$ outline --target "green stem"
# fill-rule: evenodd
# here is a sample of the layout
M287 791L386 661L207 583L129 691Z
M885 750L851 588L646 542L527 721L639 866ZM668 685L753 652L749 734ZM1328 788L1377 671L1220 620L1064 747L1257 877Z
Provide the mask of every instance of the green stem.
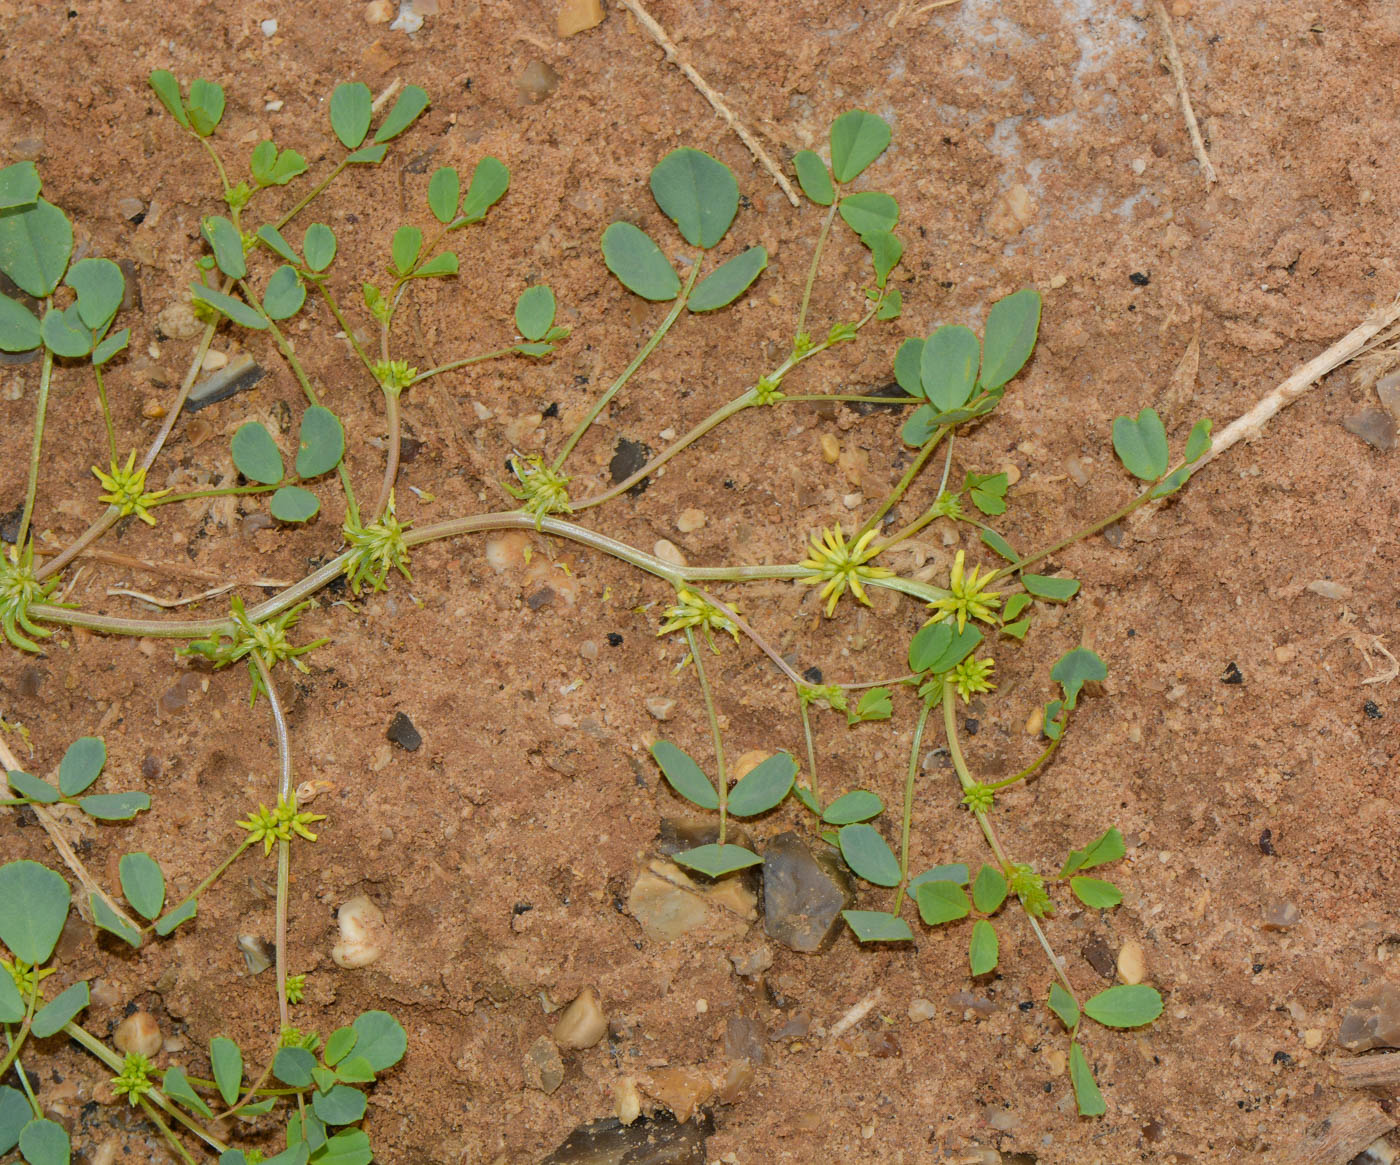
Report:
M817 775L817 763L808 704L802 697L802 693L798 689L797 696L803 726L809 769L810 791L818 809L816 828L820 833L822 804Z
M116 464L117 456L113 422L100 364L94 364L93 368L106 430L109 448L109 457L112 464Z
M219 496L238 496L256 494L274 491L280 488L283 483L268 485L264 484L196 491L179 494L166 495L144 503L147 509L166 504Z
M353 327L344 314L324 279L317 278L312 281L325 301L367 371L373 375L374 364L366 354L356 335Z
M371 524L378 521L386 511L395 485L401 457L401 417L400 390L384 388L387 430L386 461L380 492L370 519Z
M840 201L840 184L833 184L834 196L830 207L823 221L810 265L799 312L795 333L800 336L804 331L812 292L822 256Z
M994 792L1011 786L1030 777L1044 765L1055 752L1063 738L1063 733L1060 738L1053 740L1033 763L1013 776L987 786Z
M701 688L711 730L716 759L717 777L718 810L720 815L718 844L724 846L726 838L727 816L727 781L721 733L709 683L705 673L698 643L692 627L687 626L684 630L691 657L695 665Z
M16 1057L13 1061L13 1068L25 1094L35 1118L42 1119L42 1109L38 1102L27 1074L23 1068L22 1062ZM7 1029L6 1033L7 1043L9 1040L9 1034Z
M858 540L860 536L875 528L884 516L901 498L943 438L951 431L952 426L945 426L938 428L921 449L894 489L872 516L865 521L853 537L852 541Z
M922 673L910 673L900 677L855 683L839 683L834 686L847 691L852 691L872 688L905 685L918 682L922 677Z
M701 267L700 256L695 256L691 261L689 275L671 310L624 371L602 395L568 439L552 466L556 472L560 471L569 454L616 394L636 372L659 344L683 311Z
M877 553L887 550L915 534L940 516L942 504L951 467L954 446L956 441L956 430L949 433L943 474L933 504L917 519L880 544Z
M220 864L191 892L183 897L177 905L163 917L167 917L191 901L195 901L253 844L255 839L249 834L228 857Z
M900 881L891 915L899 915L908 884L909 855L913 804L917 774L919 769L919 759L925 727L931 710L926 702L920 712L914 733L905 785L901 840Z
M783 395L777 403L817 403L828 402L867 403L881 405L898 405L902 406L922 403L915 397L892 397L852 394L818 394Z
M279 231L325 190L346 168L348 164L347 158L343 158L327 176L314 188L281 217L274 225Z
M970 773L961 749L957 733L954 705L957 692L953 681L949 675L944 680L943 701L945 730L951 758L962 789L966 792L977 783ZM1073 987L1064 971L1062 962L1055 953L1037 919L1023 910L1049 960L1054 973L1064 989L1078 1002ZM986 813L980 810L973 810L978 824L1002 871L1008 871L1013 867Z
M286 995L286 953L290 861L290 840L278 839L278 856L275 941L276 973L280 1026L283 1031L290 1026L289 1006ZM255 650L250 657L255 663L270 705L279 758L278 798L284 803L291 804L294 795L292 760L288 727L282 705L270 671L260 654Z
M171 1129L161 1118L149 1101L142 1097L137 1102L149 1120L156 1126L172 1149L188 1165L195 1165L195 1160L178 1140Z
M437 375L490 360L500 358L514 353L514 347L512 346L479 355L450 362L417 374L409 383L408 388Z
M207 138L195 133L194 135L209 155L217 171L223 192L227 195L233 188L228 180L226 172L221 160ZM230 210L233 220L236 226L238 217L237 212Z
M1014 572L1019 572L1101 531L1110 525L1126 517L1153 499L1151 494L1163 480L1182 466L1178 465L1161 478L1151 483L1127 504L1103 519L1049 546L992 573L986 580L989 584Z
M31 993L26 1005L26 1011L16 1036L11 1038L9 1025L5 1025L5 1029L8 1051L4 1059L0 1061L0 1080L3 1080L11 1065L16 1062L31 1029L32 1021L37 1009L38 999L37 982L36 989ZM9 974L1 968L0 974ZM37 980L37 966L35 972ZM36 1108L36 1116L39 1114Z
M116 1074L120 1075L124 1067L124 1060L99 1040L77 1024L71 1021L62 1028L63 1033L86 1049ZM169 1100L159 1088L152 1086L145 1096L217 1152L226 1152L228 1147L181 1111Z
M37 492L37 479L39 470L49 391L53 366L53 353L45 346L42 359L41 376L36 405L36 413L24 507L14 545L21 549L25 546ZM36 576L42 579L46 574L42 567Z

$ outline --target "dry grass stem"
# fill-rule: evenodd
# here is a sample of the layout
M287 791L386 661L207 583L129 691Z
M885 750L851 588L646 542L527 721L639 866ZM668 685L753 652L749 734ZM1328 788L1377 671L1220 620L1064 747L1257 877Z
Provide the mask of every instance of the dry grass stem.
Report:
M1155 0L1154 7L1163 34L1167 59L1175 83L1194 152L1208 186L1218 180L1216 172L1206 150L1196 117L1189 96L1182 63L1162 0Z

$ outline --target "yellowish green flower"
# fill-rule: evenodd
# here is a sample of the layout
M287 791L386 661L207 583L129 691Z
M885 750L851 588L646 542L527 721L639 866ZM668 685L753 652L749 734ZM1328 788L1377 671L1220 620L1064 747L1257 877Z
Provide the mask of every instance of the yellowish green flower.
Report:
M306 973L286 976L286 997L289 1004L299 1004L304 1000L305 991Z
M270 810L262 803L256 813L251 813L247 820L236 823L249 832L251 843L263 842L265 849L265 856L270 854L274 842L290 841L294 834L313 842L317 839L317 835L309 830L309 826L325 819L325 815L319 815L308 812L297 812L295 792L288 799L279 795L275 808Z
M372 366L372 373L386 393L396 396L405 388L410 386L416 380L418 369L408 365L406 360L379 361Z
M975 812L987 812L994 806L995 791L993 787L979 782L975 782L967 788L962 799L962 803Z
M875 530L868 531L849 543L843 537L841 527L838 522L834 529L826 529L811 539L808 557L799 564L814 573L798 580L805 585L823 584L820 596L827 602L826 616L832 616L838 601L848 587L859 602L870 605L863 583L893 576L893 571L869 564L879 551L869 549Z
M508 459L511 470L519 482L518 486L502 483L507 492L524 503L521 508L534 517L537 530L541 527L544 517L552 513L573 513L567 488L571 478L551 468L537 455L524 458L516 454Z
M412 523L397 521L395 513L395 496L391 489L386 510L380 520L363 527L350 519L343 525L343 533L355 551L346 561L345 572L351 591L359 597L363 585L367 584L376 592L385 590L388 572L392 568L397 569L406 580L412 581L408 568L409 554L403 535Z
M714 631L730 634L736 643L740 642L738 628L732 620L711 603L695 592L681 586L677 591L677 603L667 608L665 612L666 621L658 632L658 636L691 627L700 628L711 648L717 655L718 649L713 636ZM737 605L730 605L737 611Z
M125 1095L133 1108L154 1087L151 1077L155 1070L155 1065L143 1054L136 1052L126 1054L121 1073L111 1080L113 1091L119 1095Z
M993 659L976 659L969 656L953 668L952 679L954 685L966 704L970 702L972 695L994 691L997 686L989 680L995 664Z
M1017 895L1027 913L1036 918L1042 918L1053 912L1053 905L1045 888L1043 878L1034 872L1029 865L1014 862L1006 872L1009 890Z
M1002 604L1001 593L986 591L991 575L981 575L979 567L974 567L970 573L965 571L965 551L958 550L950 576L949 596L930 602L929 607L935 613L928 623L937 623L950 616L955 617L960 635L969 619L991 623Z
M22 997L26 999L38 993L38 999L42 1000L44 995L40 983L54 973L54 968L36 967L20 959L8 960L0 957L0 969L9 974Z
M11 644L22 650L37 653L41 650L33 638L46 638L53 633L30 618L29 609L32 604L42 602L50 597L61 580L56 576L42 582L37 579L33 564L33 546L30 540L22 550L12 545L6 555L0 555L0 629Z
M96 466L92 466L92 471L107 492L100 496L100 500L118 507L121 516L125 517L134 513L146 524L155 526L155 519L148 513L148 508L171 491L167 489L149 492L145 490L146 467L135 467L136 452L132 450L124 467L118 465L114 458L111 463L111 473L105 473Z

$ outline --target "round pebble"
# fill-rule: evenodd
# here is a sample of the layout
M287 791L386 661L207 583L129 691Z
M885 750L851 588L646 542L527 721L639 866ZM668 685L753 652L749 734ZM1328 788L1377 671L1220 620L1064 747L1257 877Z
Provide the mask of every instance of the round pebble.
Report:
M650 696L644 700L646 709L652 717L659 721L665 721L670 719L676 706L676 699L668 697Z
M124 1019L117 1027L113 1037L113 1041L118 1050L126 1054L139 1054L151 1058L158 1054L164 1041L158 1023L153 1015L144 1011L137 1011Z
M1123 984L1134 985L1142 982L1146 975L1145 954L1141 944L1133 940L1129 940L1121 947L1116 960L1117 976Z
M690 507L681 512L677 519L676 524L678 530L683 533L691 533L705 526L708 518L703 511L694 507Z
M275 36L278 30L278 20L269 18L261 21L260 26L263 35L268 38Z
M653 554L664 562L677 566L686 566L686 560L679 548L673 543L665 539L661 539L656 542L653 548Z
M908 1016L911 1021L916 1023L931 1020L937 1013L937 1008L931 1001L923 998L916 998L911 1001L908 1007Z
M393 19L395 9L391 0L371 0L364 10L363 17L365 23L372 25L386 23Z

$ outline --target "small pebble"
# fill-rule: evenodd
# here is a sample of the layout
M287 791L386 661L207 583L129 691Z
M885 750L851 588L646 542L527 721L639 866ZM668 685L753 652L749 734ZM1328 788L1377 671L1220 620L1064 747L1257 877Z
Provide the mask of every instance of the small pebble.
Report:
M557 1046L546 1036L540 1036L531 1046L524 1060L523 1067L526 1084L548 1095L557 1090L563 1080L565 1068Z
M11 144L9 152L14 161L37 161L44 151L44 143L42 139L35 137L26 137L17 140Z
M691 507L681 512L677 519L676 524L678 530L683 533L691 533L705 526L707 518L704 512L697 508Z
M632 1124L640 1116L641 1100L635 1077L623 1076L614 1082L612 1087L616 1116L623 1126Z
M563 1011L553 1033L554 1042L562 1049L585 1049L595 1046L607 1032L607 1018L597 993L591 986L583 990Z
M830 464L836 464L840 456L840 442L834 434L824 432L820 439L820 444L823 460Z
M1123 984L1134 985L1142 983L1146 975L1145 954L1142 945L1132 939L1123 944L1118 953L1116 964L1117 977Z
M189 301L181 300L170 304L157 314L155 322L158 332L168 339L181 340L192 339L202 333L204 326L196 316L192 305Z
M275 36L278 30L278 21L275 19L264 19L260 24L260 28L263 35L268 38Z
M594 660L598 657L599 651L599 647L596 641L589 639L583 641L579 646L579 653L582 658L589 660Z
M1337 601L1343 600L1349 597L1351 593L1351 589L1343 584L1328 580L1315 580L1307 585L1306 590L1326 599Z
M1261 928L1266 931L1282 931L1290 929L1300 921L1301 915L1299 908L1293 902L1286 900L1276 900L1269 903L1264 907Z
M140 218L145 212L145 206L139 198L131 197L124 197L116 202L116 209L123 218L129 221L134 221Z
M735 1014L728 1019L723 1040L724 1053L731 1060L746 1060L755 1065L761 1065L764 1061L767 1035L763 1023L757 1018Z
M1024 730L1027 735L1034 736L1038 735L1042 730L1044 723L1044 711L1042 707L1035 707L1027 719L1024 726Z
M395 713L386 734L389 741L410 752L418 751L422 743L421 735L407 714L400 711Z
M669 564L676 566L686 566L686 560L679 548L673 543L665 539L661 539L656 542L653 548L653 553L656 557Z
M117 1027L113 1036L113 1041L117 1049L127 1054L140 1054L152 1059L158 1054L164 1040L158 1023L154 1016L144 1011L136 1011L124 1019Z
M676 699L668 697L648 696L644 702L648 713L658 721L665 721L670 719L676 706Z
M386 23L393 19L395 12L394 4L389 0L371 0L364 10L363 17L365 23L372 25Z
M1400 986L1386 983L1375 988L1367 995L1357 999L1348 1005L1337 1034L1338 1045L1357 1053L1379 1047L1400 1047Z
M562 39L570 37L593 28L600 24L605 16L600 0L563 0L558 13L556 24L557 35Z
M266 102L264 107L265 111L272 112L280 112L284 106L283 100L279 99L274 99Z
M205 355L201 367L206 372L213 372L223 368L230 362L227 353L211 349Z
M485 556L488 563L498 575L508 569L519 568L526 566L526 550L530 544L529 536L523 531L516 530L507 532L487 540L485 547Z
M1297 656L1297 648L1291 644L1281 644L1274 649L1274 655L1277 662L1283 664L1291 662Z
M560 76L546 61L534 60L527 65L515 82L516 88L523 102L538 103L546 99L557 87L560 81Z
M1135 174L1140 175L1144 173L1147 166L1146 159L1138 158L1132 161L1131 168Z
M1066 460L1065 465L1066 472L1079 488L1086 487L1090 479L1090 474L1087 468L1079 458L1072 456Z
M618 439L613 456L608 465L611 482L615 485L626 480L646 466L652 455L652 450L646 444L623 437ZM628 490L629 496L637 496L647 488L650 482L650 478L639 481Z
M908 1008L908 1016L911 1021L917 1023L931 1020L937 1013L936 1005L926 998L917 998L910 1001Z
M336 913L339 930L339 942L331 950L332 960L341 968L352 969L362 968L378 960L389 948L391 937L382 911L366 896L357 896L344 903Z
M1022 476L1019 467L1013 463L1008 463L1003 466L1001 471L1006 475L1008 487L1016 485Z
M1397 435L1396 422L1389 412L1380 409L1368 408L1343 419L1342 425L1347 431L1357 436L1374 448L1388 452L1395 448Z
M261 974L272 967L275 957L275 948L260 936L255 934L241 934L236 937L236 946L244 961L246 969L251 976Z
M1058 289L1064 286L1068 281L1068 277L1060 272L1050 278L1049 287L1052 289Z

